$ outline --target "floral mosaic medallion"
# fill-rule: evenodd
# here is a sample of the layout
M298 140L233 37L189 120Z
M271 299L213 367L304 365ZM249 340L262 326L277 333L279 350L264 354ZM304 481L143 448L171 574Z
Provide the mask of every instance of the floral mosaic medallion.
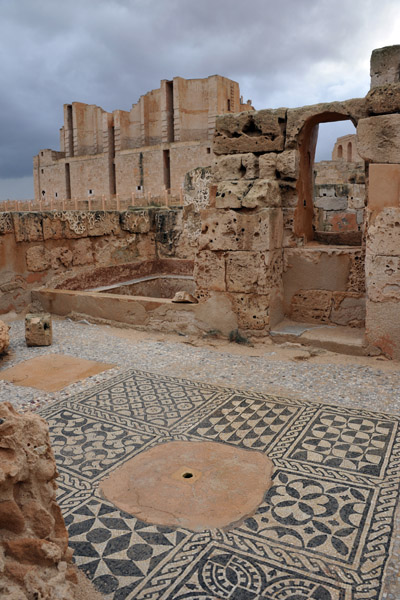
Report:
M394 512L398 501L400 477L400 417L243 391L237 391L170 377L130 370L101 384L42 410L40 414L48 420L59 473L59 500L66 522L76 562L108 600L158 599L245 600L379 600L390 547ZM217 442L244 449L265 453L274 463L273 483L253 513L230 526L197 531L184 527L155 524L123 511L101 496L98 483L129 460L161 444L176 442Z

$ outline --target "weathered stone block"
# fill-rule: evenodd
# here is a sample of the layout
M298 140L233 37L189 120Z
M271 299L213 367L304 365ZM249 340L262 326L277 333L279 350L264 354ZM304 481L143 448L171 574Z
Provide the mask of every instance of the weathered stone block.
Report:
M378 302L367 300L366 315L366 330L367 350L374 352L377 350L389 358L396 360L400 360L400 302L396 301Z
M133 233L146 233L150 231L151 225L149 211L142 210L138 211L128 211L121 213L121 229Z
M26 257L27 269L32 272L38 272L45 271L50 268L51 264L50 254L44 246L32 246L27 249L26 253Z
M47 346L52 344L52 322L50 314L36 314L28 313L25 318L25 338L28 346Z
M366 312L365 308L366 302L365 295L349 292L333 292L333 303L330 318L331 322L341 326L364 327L365 323L365 316Z
M275 209L261 209L250 213L230 210L219 210L211 209L202 213L202 230L199 240L199 249L218 250L235 250L262 251L280 248L282 244L282 209Z
M330 318L333 296L331 291L315 289L309 289L307 290L299 290L292 298L290 314L292 319L305 322L315 321L323 323L329 322Z
M258 157L251 153L247 153L244 154L227 155L217 156L212 167L213 180L217 182L219 181L247 179L256 179L259 175L259 162Z
M39 213L23 212L12 212L14 234L17 242L24 242L43 241L42 217Z
M367 231L367 253L373 255L400 256L400 208L395 208L385 207L377 214L372 217L369 210L370 222Z
M203 289L207 289L217 291L226 291L225 272L225 257L224 253L216 252L206 250L200 252L197 254L194 266L194 279L198 288Z
M314 201L314 207L329 211L338 211L347 209L348 202L346 197L342 198L334 197L330 197L316 197Z
M366 161L380 163L400 163L400 114L390 114L371 117L360 120L357 127L358 151L361 157Z
M215 205L217 209L228 208L240 208L242 205L242 201L249 191L252 185L251 182L242 180L240 181L225 181L218 183L215 201Z
M260 179L255 181L241 202L242 206L246 208L261 208L259 207L273 208L281 206L281 196L279 183L274 180L268 180Z
M237 293L231 293L230 296L238 322L238 327L248 330L259 330L268 329L270 321L269 315L270 299L270 295L266 295Z
M281 285L282 269L282 254L280 250L276 250L263 253L257 252L229 252L226 256L226 276L227 290L232 292L259 293L259 294L268 293L273 289L279 289Z
M287 150L277 155L276 169L280 175L281 179L297 179L299 175L299 168L300 156L298 150Z
M9 327L7 324L0 320L0 355L2 354L8 349L10 340L9 339Z
M400 83L394 83L392 84L388 84L372 88L365 98L367 111L369 115L380 115L400 112Z
M373 50L371 57L370 67L371 83L371 88L372 88L386 84L396 83L400 81L400 45L394 45Z
M237 114L227 114L217 117L213 145L214 153L218 155L225 154L236 154L252 152L257 152L280 151L284 149L284 135L286 120L286 109L282 108L281 109L271 110L267 109L253 112L245 112Z
M87 238L77 240L72 247L72 264L75 266L80 266L93 263L94 259L92 247L92 241Z
M378 211L386 207L400 207L400 164L371 164L369 170L369 181L368 204L369 209Z
M4 212L0 213L0 235L3 235L7 233L12 233L13 231L13 224L12 213L10 212Z
M270 152L265 154L264 154L259 157L259 177L263 179L272 179L276 178L276 171L277 167L276 166L278 153Z
M367 289L368 297L371 301L376 302L396 301L400 302L400 256L387 256L371 255L367 253L365 267L367 275Z

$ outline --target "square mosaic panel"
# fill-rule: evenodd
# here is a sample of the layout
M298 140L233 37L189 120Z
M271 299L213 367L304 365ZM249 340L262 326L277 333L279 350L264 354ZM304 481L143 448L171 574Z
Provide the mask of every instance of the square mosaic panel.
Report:
M251 392L232 390L170 377L130 370L123 374L42 410L41 415L48 419L60 478L59 501L65 517L76 562L108 600L158 599L267 600L380 600L381 584L390 548L394 512L398 501L400 478L400 448L399 417ZM97 482L131 457L157 444L174 440L215 441L265 453L273 460L275 467L272 486L253 515L227 529L198 532L144 523L132 515L122 512L98 495Z

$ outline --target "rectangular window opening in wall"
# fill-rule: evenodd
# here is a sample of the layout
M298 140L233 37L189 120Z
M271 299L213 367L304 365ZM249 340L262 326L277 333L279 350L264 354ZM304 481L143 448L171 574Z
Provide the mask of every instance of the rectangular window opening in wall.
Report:
M211 150L211 148L209 147L207 147L207 154L210 154Z
M41 169L41 174L44 174L44 169Z
M231 109L231 100L229 99L227 99L227 109L229 113Z
M88 192L88 196L90 196L94 195L94 193L93 189L89 189Z
M139 192L143 190L143 186L139 185L140 186L136 186L136 191L140 191Z
M55 198L58 198L58 192L55 192Z
M42 152L41 150L40 154L43 158L44 155L43 150Z
M168 150L164 150L163 153L163 163L164 179L164 183L165 189L169 190L171 186L171 182L170 163L170 151Z

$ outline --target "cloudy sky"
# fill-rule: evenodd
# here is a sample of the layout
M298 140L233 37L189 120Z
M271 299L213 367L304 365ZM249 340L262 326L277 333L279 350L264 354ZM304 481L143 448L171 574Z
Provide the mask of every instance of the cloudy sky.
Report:
M238 81L245 100L251 98L256 109L284 106L291 107L364 96L369 89L369 58L374 48L400 43L400 1L394 0L260 0L84 0L0 0L0 198L33 198L32 157L42 148L59 149L59 129L63 124L63 104L78 101L99 105L109 111L120 109L129 110L142 94L159 86L160 80L175 77L196 78L219 74ZM331 139L348 132L337 124L335 131L320 133L320 158L329 158Z

